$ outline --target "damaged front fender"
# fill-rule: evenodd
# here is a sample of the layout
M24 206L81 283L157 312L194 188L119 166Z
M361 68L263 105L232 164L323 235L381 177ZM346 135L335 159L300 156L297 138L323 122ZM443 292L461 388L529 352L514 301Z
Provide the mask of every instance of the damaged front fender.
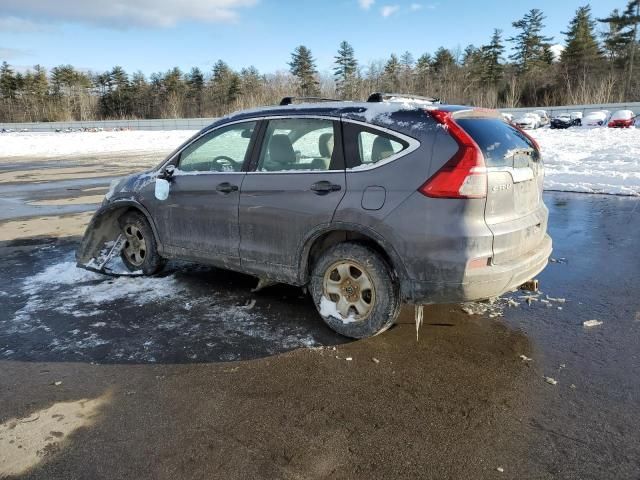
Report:
M111 273L108 268L109 261L119 255L124 243L124 238L122 234L118 220L126 212L130 210L137 210L144 214L146 218L150 219L149 214L143 206L132 198L116 199L101 206L92 218L85 232L80 245L76 251L76 262L78 267L101 273ZM156 234L153 222L150 221L152 228Z

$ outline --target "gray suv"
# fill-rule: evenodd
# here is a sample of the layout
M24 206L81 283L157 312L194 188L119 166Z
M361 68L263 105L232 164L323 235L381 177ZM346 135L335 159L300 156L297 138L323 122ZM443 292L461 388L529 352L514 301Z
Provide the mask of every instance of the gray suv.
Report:
M110 260L119 254L130 271L151 276L160 270L166 259L175 258L204 263L253 275L264 284L280 282L307 287L322 318L334 331L358 339L383 332L395 322L402 303L424 304L469 301L499 296L536 276L547 264L552 244L547 232L548 211L542 199L544 169L537 143L525 133L509 124L495 111L459 106L442 105L430 100L375 94L366 102L320 102L297 104L286 98L281 106L239 112L216 121L183 144L154 169L124 178L113 186L89 225L77 254L78 266L108 273Z

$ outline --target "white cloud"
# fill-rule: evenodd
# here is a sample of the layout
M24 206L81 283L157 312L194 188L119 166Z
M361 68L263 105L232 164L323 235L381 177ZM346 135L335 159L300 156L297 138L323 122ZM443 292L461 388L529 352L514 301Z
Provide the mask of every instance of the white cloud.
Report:
M396 5L386 5L381 8L381 15L386 18L398 12L400 8L400 6Z
M19 33L29 33L47 30L43 25L34 22L30 20L13 16L9 16L7 17L0 17L0 31L6 32Z
M10 48L0 47L0 61L4 59L4 61L16 58L28 56L32 54L31 51L22 49Z
M412 3L410 6L410 10L413 11L417 11L422 9L423 7L423 5L419 3Z
M375 0L358 0L358 1L360 8L364 9L365 10L369 10L371 6L375 3Z
M562 54L565 49L565 46L561 44L553 44L555 45L551 45L549 49L550 49L553 55L554 62L555 61L559 61Z
M108 27L123 28L133 26L156 27L171 27L182 21L195 21L207 23L226 22L237 20L239 9L255 5L259 0L114 0L108 2L93 0L62 0L52 1L32 0L2 0L5 16L0 18L0 24L4 23L10 25L26 27L30 25L49 25L56 22L84 23Z

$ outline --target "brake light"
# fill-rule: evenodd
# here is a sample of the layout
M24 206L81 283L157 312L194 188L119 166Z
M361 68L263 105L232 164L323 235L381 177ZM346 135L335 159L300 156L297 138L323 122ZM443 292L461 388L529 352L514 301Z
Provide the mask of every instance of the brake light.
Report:
M418 190L426 196L437 198L485 198L487 194L487 176L483 154L478 146L471 136L458 125L452 117L451 112L435 110L429 112L433 118L447 129L449 133L459 145L459 149L454 156L422 185Z

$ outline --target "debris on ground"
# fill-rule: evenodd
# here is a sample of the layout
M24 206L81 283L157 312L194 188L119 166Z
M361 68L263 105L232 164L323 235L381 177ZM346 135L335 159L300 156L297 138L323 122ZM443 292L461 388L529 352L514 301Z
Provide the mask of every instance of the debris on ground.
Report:
M59 386L62 385L62 381L56 381L52 384L55 386Z
M348 361L352 361L353 360L352 357L346 357L345 360Z
M531 305L533 301L534 302L540 301L539 300L539 294L537 295L524 295L519 297L520 299L525 301L528 305Z
M583 322L583 326L586 327L593 327L598 326L603 324L603 322L596 319L591 319L593 320L588 320Z
M564 264L568 262L567 261L564 257L556 259L552 257L548 260L552 263Z
M374 357L373 356L372 360L374 363L379 364L380 362L380 360Z
M509 299L494 297L486 301L470 302L461 303L461 310L468 315L481 315L488 314L489 318L494 318L503 316L503 311L505 306L510 304Z
M558 381L551 377L544 377L544 378L546 382L547 383L551 385L557 385Z
M252 293L255 293L263 289L276 284L278 283L274 281L264 278L260 278L256 287L252 289L251 290Z
M256 299L251 299L247 304L242 307L240 307L246 310L250 310L254 307L256 303Z
M527 355L521 354L519 358L524 361L527 362L532 361L532 358L525 356Z
M556 298L545 295L545 296L548 301L560 303L565 303L567 299L563 298Z
M496 470L501 473L504 473L504 468L502 467L497 467L497 469Z
M534 292L538 292L539 290L539 281L536 279L532 279L522 284L519 288L522 290Z

